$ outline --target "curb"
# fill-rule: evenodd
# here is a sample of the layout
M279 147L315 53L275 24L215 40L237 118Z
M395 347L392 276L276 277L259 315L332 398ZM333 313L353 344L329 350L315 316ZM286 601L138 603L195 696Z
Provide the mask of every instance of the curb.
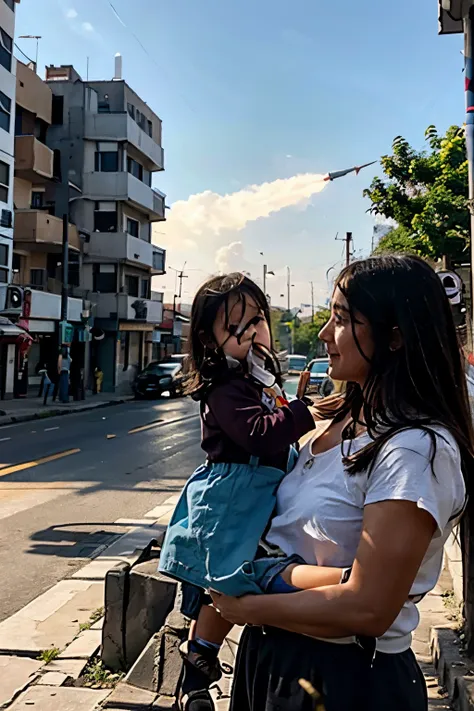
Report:
M69 415L112 406L123 404L134 399L133 396L127 396L118 400L112 400L103 402L86 404L73 408L67 410L58 408L22 415L0 415L0 427L12 424L16 424L36 420L41 420L59 416ZM3 417L9 418L5 421L1 421Z
M461 639L454 629L447 627L434 627L431 631L431 650L434 667L442 685L447 689L454 711L474 711L474 664L463 653Z

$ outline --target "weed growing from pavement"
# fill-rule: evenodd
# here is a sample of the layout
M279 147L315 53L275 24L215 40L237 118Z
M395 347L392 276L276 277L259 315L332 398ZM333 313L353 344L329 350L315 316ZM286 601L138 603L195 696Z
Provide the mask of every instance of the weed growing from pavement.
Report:
M443 603L447 611L448 617L451 620L456 623L457 629L459 631L463 624L462 605L457 599L453 590L448 590L441 595Z
M90 688L114 688L123 676L123 673L114 673L107 669L99 657L91 659L85 669L81 678L82 686Z
M43 661L46 665L50 663L56 659L60 653L60 649L56 647L42 650L37 658L39 661Z
M104 607L100 607L95 610L90 616L88 621L79 625L79 630L80 632L91 629L92 625L99 621L104 615Z

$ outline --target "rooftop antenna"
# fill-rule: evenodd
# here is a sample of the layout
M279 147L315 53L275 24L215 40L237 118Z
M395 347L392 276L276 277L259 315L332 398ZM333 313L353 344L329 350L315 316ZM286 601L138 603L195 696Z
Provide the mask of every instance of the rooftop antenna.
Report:
M122 56L119 52L115 56L115 70L114 81L121 81L122 79Z

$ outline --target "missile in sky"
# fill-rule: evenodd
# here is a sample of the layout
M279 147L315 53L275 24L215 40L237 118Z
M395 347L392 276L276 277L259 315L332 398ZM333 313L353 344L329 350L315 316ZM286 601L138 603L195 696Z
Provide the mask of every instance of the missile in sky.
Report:
M339 178L343 177L353 172L355 172L357 176L361 170L374 164L378 161L374 161L360 166L356 166L342 171L331 172L326 175L323 180L326 181L332 181Z

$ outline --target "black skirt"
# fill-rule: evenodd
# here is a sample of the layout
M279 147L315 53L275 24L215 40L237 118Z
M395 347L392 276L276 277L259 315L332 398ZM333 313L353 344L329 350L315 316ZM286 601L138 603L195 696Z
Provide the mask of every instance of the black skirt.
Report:
M372 653L356 644L334 644L271 628L247 627L243 633L237 656L230 711L314 711L315 703L299 684L301 678L308 680L322 696L325 711L427 711L427 693L424 677L411 650L396 654Z

